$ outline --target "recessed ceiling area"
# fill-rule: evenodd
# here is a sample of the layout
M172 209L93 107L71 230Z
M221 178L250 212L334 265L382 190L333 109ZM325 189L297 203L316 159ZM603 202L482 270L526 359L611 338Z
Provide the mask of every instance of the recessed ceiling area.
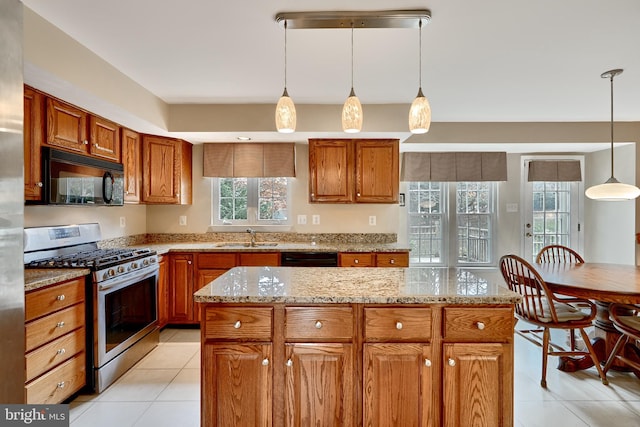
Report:
M284 30L275 20L278 13L306 11L373 10L430 10L432 20L422 28L422 88L431 105L434 127L439 123L475 122L484 123L525 122L607 122L609 118L609 85L599 75L611 68L625 68L625 73L616 80L615 121L640 122L640 60L637 43L640 38L640 3L636 0L597 1L593 0L541 0L523 3L510 0L462 1L441 0L345 1L246 0L241 2L141 0L126 0L22 0L25 5L169 105L275 105L283 89ZM413 151L451 149L450 145L429 144L395 128L386 130L367 125L367 106L406 105L407 111L418 90L418 30L414 28L355 29L354 33L354 87L362 103L365 113L363 132L356 137L389 137L389 132L412 146ZM297 105L342 105L350 90L350 29L298 29L287 31L287 91ZM606 131L599 142L512 144L507 151L589 152L608 148ZM335 132L325 128L317 132L308 127L291 135L282 135L268 129L248 133L252 140L304 141L309 137L349 137L336 126ZM228 131L171 133L194 142L236 140L240 132ZM37 69L25 62L25 81L38 81ZM473 143L473 149L492 149ZM460 142L455 149L469 148ZM113 111L115 120L121 112Z

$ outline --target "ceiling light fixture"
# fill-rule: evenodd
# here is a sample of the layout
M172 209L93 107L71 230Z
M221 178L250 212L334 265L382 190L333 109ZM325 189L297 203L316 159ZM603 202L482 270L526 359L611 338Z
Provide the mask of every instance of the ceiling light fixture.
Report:
M621 183L614 177L614 142L613 89L613 80L615 76L622 73L624 69L614 69L602 73L601 78L610 78L610 99L611 101L610 112L611 160L611 177L605 183L588 188L585 193L587 197L595 200L610 201L622 201L636 199L640 194L640 189L632 185Z
M285 19L284 24L284 91L277 104L275 114L276 127L279 133L291 133L295 131L297 118L295 106L288 94L286 85L287 81L287 22Z
M342 113L342 123L343 131L349 133L356 133L361 132L363 120L363 112L361 103L354 91L353 85L354 77L353 79L354 71L354 44L353 37L354 33L353 22L351 25L351 90L349 95L343 106Z
M417 96L411 106L409 113L409 126L411 133L418 134L423 134L428 132L431 122L431 108L428 100L423 94L421 85L422 69L422 18L419 21L419 88Z

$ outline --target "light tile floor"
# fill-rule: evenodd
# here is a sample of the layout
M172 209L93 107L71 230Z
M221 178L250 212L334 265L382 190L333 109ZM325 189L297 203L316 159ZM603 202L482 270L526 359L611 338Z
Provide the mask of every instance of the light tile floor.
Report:
M199 427L200 365L199 330L187 329L164 329L161 334L161 344L101 395L79 395L70 405L71 427L165 427ZM604 386L600 381L594 368L581 372L568 374L555 369L557 360L550 356L546 390L539 387L541 360L540 348L517 336L515 343L515 425L519 427L610 427L640 426L640 380L630 373L609 372L610 386Z

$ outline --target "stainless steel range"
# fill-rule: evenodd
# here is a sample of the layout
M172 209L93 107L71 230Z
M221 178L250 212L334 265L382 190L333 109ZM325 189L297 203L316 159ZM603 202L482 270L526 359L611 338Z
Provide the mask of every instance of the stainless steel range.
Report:
M158 261L156 252L147 248L98 249L98 243L101 239L99 223L63 226L25 228L24 233L24 256L25 268L86 268L92 271L87 280L87 324L94 326L87 332L88 388L100 393L157 345L160 339L157 324L157 291Z

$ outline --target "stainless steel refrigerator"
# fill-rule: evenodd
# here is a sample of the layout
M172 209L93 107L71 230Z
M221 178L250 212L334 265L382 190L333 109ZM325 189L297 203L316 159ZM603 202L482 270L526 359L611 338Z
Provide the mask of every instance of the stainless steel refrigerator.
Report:
M0 0L0 350L0 403L24 403L25 364L24 359L24 282L23 257L24 194L23 159L24 154L23 145L23 3L19 0Z

